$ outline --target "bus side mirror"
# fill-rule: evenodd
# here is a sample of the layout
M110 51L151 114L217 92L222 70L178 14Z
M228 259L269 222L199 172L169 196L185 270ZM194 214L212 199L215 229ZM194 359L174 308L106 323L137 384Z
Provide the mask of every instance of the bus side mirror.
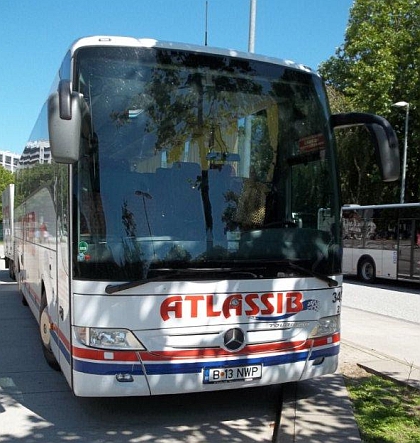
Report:
M48 124L51 150L52 156L55 162L69 164L74 163L79 159L80 155L81 132L84 113L86 106L82 95L76 92L72 92L70 88L70 81L66 80L61 80L57 92L52 93L48 99Z
M335 114L331 115L331 125L333 129L347 127L364 125L368 130L374 143L377 160L383 182L389 182L398 180L400 173L400 161L397 137L392 127L388 121L382 117L373 114L363 113L344 113L340 114Z

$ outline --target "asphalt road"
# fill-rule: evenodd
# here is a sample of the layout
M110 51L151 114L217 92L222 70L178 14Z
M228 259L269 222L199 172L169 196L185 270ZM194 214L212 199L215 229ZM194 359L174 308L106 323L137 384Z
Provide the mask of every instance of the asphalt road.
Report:
M420 284L406 283L387 281L379 281L375 284L364 285L356 280L345 279L343 290L343 306L341 318L341 343L340 366L352 361L374 372L380 373L402 382L408 382L413 386L420 386Z
M399 319L415 323L420 323L420 283L397 282L389 280L377 280L376 283L367 285L360 282L355 278L345 278L343 290L343 306Z

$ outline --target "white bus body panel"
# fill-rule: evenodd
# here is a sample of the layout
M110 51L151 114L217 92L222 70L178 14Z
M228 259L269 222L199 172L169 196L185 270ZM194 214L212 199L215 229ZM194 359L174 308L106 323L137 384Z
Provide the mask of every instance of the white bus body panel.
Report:
M397 251L393 250L383 250L351 248L343 248L343 260L342 264L343 268L343 274L348 275L358 275L358 265L362 256L370 256L374 261L376 269L376 276L380 278L391 279L397 279Z
M258 386L295 381L334 372L338 364L339 332L327 337L307 339L318 318L339 313L341 302L341 286L325 290L324 283L312 278L253 281L176 282L150 283L112 295L104 295L106 283L74 281L75 293L73 297L72 324L79 326L88 325L106 328L123 328L131 330L147 350L133 351L112 351L84 346L73 333L71 340L73 356L73 391L80 396L115 396L173 394L187 392L198 392ZM261 368L260 378L218 383L205 383L208 369L237 368ZM223 343L224 334L231 328L240 328L244 333L246 345L243 351L231 352L225 349ZM117 381L118 374L127 376L131 381ZM69 359L71 349L63 349ZM255 315L247 315L252 309ZM264 314L267 309L274 312Z

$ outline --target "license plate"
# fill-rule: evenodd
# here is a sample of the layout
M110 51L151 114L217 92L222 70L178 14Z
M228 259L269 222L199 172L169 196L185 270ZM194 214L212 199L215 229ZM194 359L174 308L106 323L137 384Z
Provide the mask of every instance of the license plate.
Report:
M209 368L204 368L204 374L203 383L207 384L212 383L233 382L231 381L251 380L258 379L262 377L262 365L250 365L246 366L229 367Z

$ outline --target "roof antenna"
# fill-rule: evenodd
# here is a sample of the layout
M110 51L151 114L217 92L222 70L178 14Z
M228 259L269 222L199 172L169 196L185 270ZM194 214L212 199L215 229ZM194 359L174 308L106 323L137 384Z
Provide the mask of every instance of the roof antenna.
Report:
M207 29L208 21L208 0L206 0L205 5L205 42L204 42L206 47L207 45L207 36L208 34Z

